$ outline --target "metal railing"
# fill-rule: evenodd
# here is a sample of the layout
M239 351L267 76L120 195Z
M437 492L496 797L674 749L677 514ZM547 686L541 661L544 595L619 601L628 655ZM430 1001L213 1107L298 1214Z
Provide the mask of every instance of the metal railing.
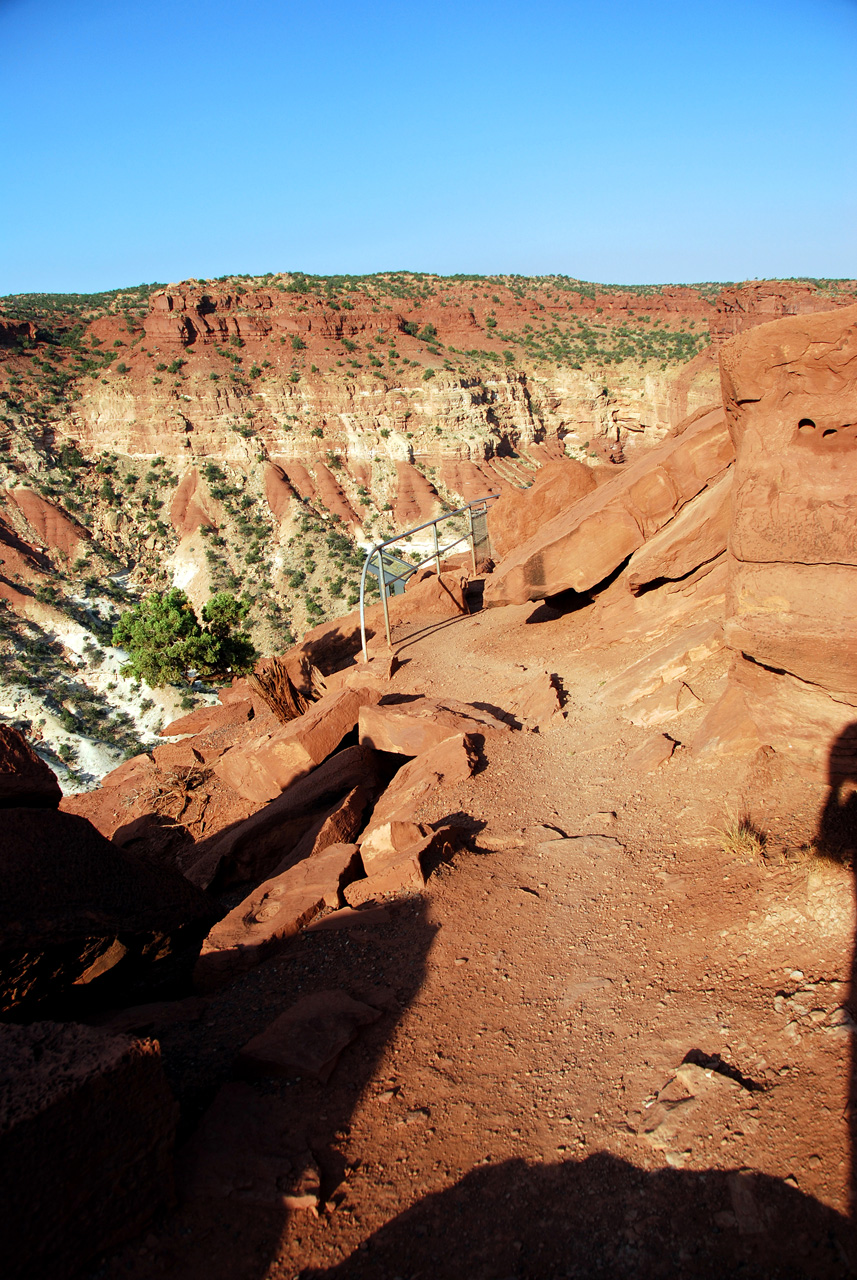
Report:
M373 546L367 554L362 571L360 585L360 619L362 648L364 659L368 660L365 620L365 589L366 575L373 557L377 558L377 573L383 607L387 645L392 646L388 598L388 589L398 582L406 580L426 564L434 561L439 575L441 570L441 557L462 543L469 543L474 573L477 566L477 536L480 543L488 543L486 515L488 507L500 494L495 493L470 502L455 510L444 514ZM384 562L384 549L427 528L432 528L434 549L427 558L408 568L407 573L389 575ZM468 531L444 548L439 545L438 524L464 514L468 517Z

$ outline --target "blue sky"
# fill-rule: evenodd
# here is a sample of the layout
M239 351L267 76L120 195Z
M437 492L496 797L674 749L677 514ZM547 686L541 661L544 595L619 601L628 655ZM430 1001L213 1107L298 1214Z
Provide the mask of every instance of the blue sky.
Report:
M3 197L0 206L0 292L89 291L146 281L298 269L320 273L359 273L396 268L442 272L565 274L591 280L627 283L857 275L857 0L722 0L718 5L662 0L388 3L215 0L178 6L174 0L0 0L0 91Z

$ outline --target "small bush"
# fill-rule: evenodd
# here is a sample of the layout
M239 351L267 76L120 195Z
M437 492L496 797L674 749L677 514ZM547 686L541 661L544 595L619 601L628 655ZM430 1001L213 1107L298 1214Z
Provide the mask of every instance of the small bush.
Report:
M729 813L725 823L719 832L719 836L721 852L730 857L736 857L749 862L761 860L764 856L766 837L764 833L759 831L748 814Z

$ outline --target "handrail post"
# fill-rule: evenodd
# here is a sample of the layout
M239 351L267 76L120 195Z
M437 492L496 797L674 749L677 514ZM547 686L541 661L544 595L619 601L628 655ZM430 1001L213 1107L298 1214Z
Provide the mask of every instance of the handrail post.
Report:
M360 582L359 608L360 616L361 637L362 649L364 661L368 661L368 653L365 622L365 583L367 570L372 558L372 552L370 552L364 561Z
M474 570L476 566L472 508L477 505L486 510L488 503L495 500L500 494L490 494L483 498L466 503L463 507L417 526L371 547L366 556L361 573L359 605L362 651L364 660L368 661L368 650L365 619L365 591L366 575L373 558L377 556L379 567L379 580L388 646L392 647L392 641L388 603L386 570L383 560L383 549L431 526L433 531L434 551L417 569L434 559L439 576L441 567L438 528L439 523L467 512L470 526L470 539ZM466 540L466 534L450 545L447 550ZM403 575L393 576L392 582L402 580Z
M381 595L384 615L386 635L388 647L392 648L392 644L389 611L389 606L387 594L386 573L383 558L383 549L379 548L377 552L379 564L379 575L381 586Z

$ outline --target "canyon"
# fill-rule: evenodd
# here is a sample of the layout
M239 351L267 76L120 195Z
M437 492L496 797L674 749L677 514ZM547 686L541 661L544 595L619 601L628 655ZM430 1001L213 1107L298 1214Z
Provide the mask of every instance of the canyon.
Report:
M0 931L0 1166L7 1214L0 1240L13 1276L274 1280L286 1277L579 1275L828 1277L855 1273L854 969L857 764L855 656L857 302L806 283L719 291L705 342L674 369L675 417L595 431L580 405L530 433L486 413L480 458L453 428L433 448L494 476L513 464L486 516L492 556L449 555L415 573L389 604L389 643L380 601L366 608L366 650L354 609L307 610L300 640L272 626L269 655L215 690L150 706L151 735L92 785L59 787L39 725L0 726L0 805L5 811L3 927ZM328 464L329 420L310 430L302 453L258 456L258 472L222 456L155 453L141 490L123 482L136 455L98 448L82 429L44 454L77 477L62 497L13 481L53 431L45 409L41 436L8 460L5 619L20 670L28 626L35 663L81 660L58 705L77 716L88 671L116 672L122 656L94 643L113 609L197 562L189 540L205 527L228 547L257 504L306 560L362 558L361 544L397 527L403 508L351 520L321 502L321 469L378 494L342 443L340 468ZM185 292L155 292L147 313L187 351L216 321ZM423 516L465 496L420 471L417 448L398 460L398 488ZM423 383L453 334L430 319L413 335ZM717 357L717 395L693 400L694 377ZM132 530L149 517L155 556L134 560ZM505 376L527 392L548 370L536 364ZM662 290L666 303L708 304L701 290ZM598 317L626 294L601 290L587 300ZM157 532L158 492L170 499L171 525ZM411 473L434 483L425 507ZM609 378L634 380L624 356Z
M67 787L86 788L178 711L181 699L211 700L207 691L142 691L122 676L120 658L110 644L111 619L141 592L176 584L198 608L215 590L232 590L250 605L249 627L260 653L277 653L312 626L355 605L364 547L489 493L512 495L531 484L545 464L571 457L587 467L598 484L609 476L616 446L628 460L662 443L686 416L720 402L717 350L725 339L778 316L813 314L857 299L855 281L765 281L726 286L610 287L559 277L439 277L414 273L322 278L289 273L137 288L88 297L21 296L0 300L0 432L0 600L5 601L3 715L39 737ZM426 536L408 545L414 561L430 547ZM38 676L52 668L53 698Z

